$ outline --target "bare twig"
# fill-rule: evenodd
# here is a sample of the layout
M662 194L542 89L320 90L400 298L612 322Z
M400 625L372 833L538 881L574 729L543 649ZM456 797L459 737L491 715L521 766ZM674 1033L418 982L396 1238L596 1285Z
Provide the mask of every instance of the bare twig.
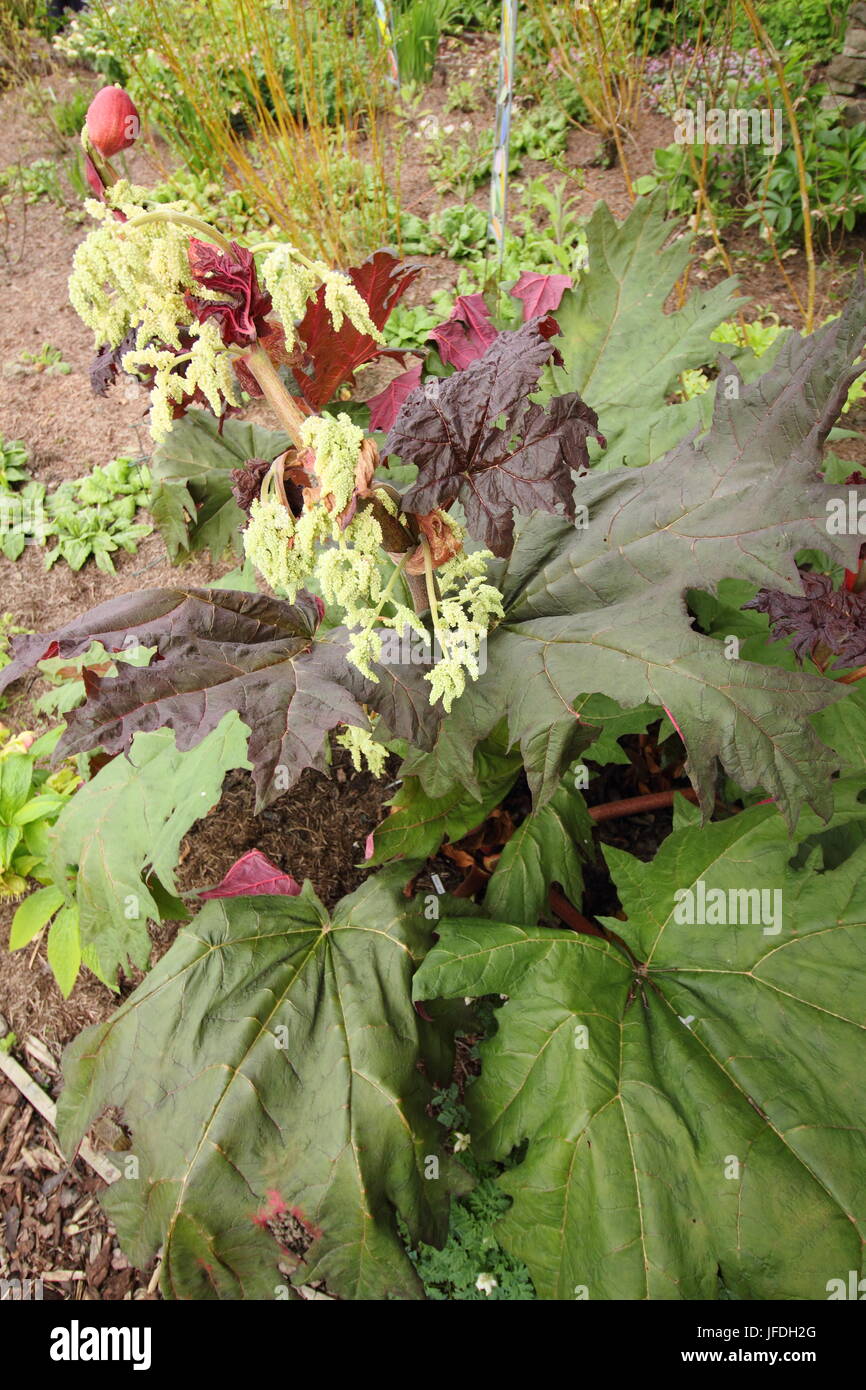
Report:
M56 1132L56 1106L49 1096L36 1084L25 1069L13 1057L0 1050L0 1069L30 1104ZM84 1139L79 1147L78 1153L91 1168L109 1185L121 1178L121 1173L107 1157L95 1150L88 1140Z

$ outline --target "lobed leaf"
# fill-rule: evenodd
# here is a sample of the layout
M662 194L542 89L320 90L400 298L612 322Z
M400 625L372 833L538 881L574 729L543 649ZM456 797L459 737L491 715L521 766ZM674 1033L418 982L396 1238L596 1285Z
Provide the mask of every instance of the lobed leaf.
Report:
M518 777L520 770L519 758L495 747L486 747L475 750L475 773L480 796L476 797L463 786L457 783L441 796L428 796L417 776L405 775L401 786L391 803L391 812L373 832L373 853L367 863L371 867L398 856L423 859L436 853L445 838L455 842L484 822L489 814L500 804Z
M263 595L229 590L175 588L122 595L50 634L25 638L15 647L13 659L0 674L0 689L47 655L75 656L97 639L110 649L134 638L142 645L157 645L157 656L149 668L125 668L116 678L86 675L88 700L68 716L67 727L56 751L57 758L100 746L112 754L128 748L135 733L167 728L175 732L179 751L195 747L230 711L237 711L251 731L249 751L260 808L291 787L306 767L325 769L325 735L341 723L370 727L362 703L378 711L390 735L429 747L442 710L430 705L424 666L410 663L375 667L377 682L365 678L347 659L348 635L343 627L317 633L321 610L318 599L302 593L295 604Z
M173 562L185 555L209 550L213 560L219 560L230 546L240 555L242 549L240 530L246 518L233 497L231 472L252 458L262 458L270 462L291 445L287 435L233 419L217 420L209 411L191 410L174 424L167 438L156 446L150 464L153 481L153 492L150 509Z
M103 1198L129 1257L143 1264L162 1246L162 1291L173 1298L272 1299L287 1285L277 1263L291 1257L267 1225L291 1214L309 1245L293 1276L297 1283L325 1280L330 1291L350 1299L420 1298L423 1293L396 1226L398 1212L413 1239L441 1243L447 1224L450 1160L441 1147L442 1131L426 1113L433 1089L417 1065L423 1057L431 1081L450 1075L450 1050L411 1005L411 978L429 943L429 925L402 893L406 869L378 874L328 915L308 884L298 897L241 897L209 903L110 1021L86 1030L67 1051L57 1127L68 1152L108 1106L121 1110L130 1129L139 1176L119 1179ZM430 1177L430 1155L440 1162L438 1179Z
M731 399L718 392L711 431L700 441L686 440L664 458L639 470L621 469L578 479L574 496L585 511L579 526L536 513L523 527L502 578L507 613L488 641L486 672L468 689L443 727L421 774L427 789L467 778L471 750L507 709L511 739L519 741L531 786L540 804L553 793L566 766L587 745L589 733L574 706L582 695L602 694L626 708L649 702L668 711L686 746L689 774L705 812L712 806L718 763L745 789L764 789L793 821L803 800L827 813L834 758L817 738L807 718L843 696L843 689L823 677L727 658L721 644L694 629L684 597L696 587L711 592L730 574L752 584L797 592L800 582L793 556L803 548L822 548L843 563L854 563L860 537L827 535L828 502L839 492L820 479L823 443L862 364L857 361L866 337L866 293L861 282L843 316L807 339L791 334L770 370Z
M764 805L711 826L687 825L668 837L652 864L605 849L628 921L610 921L626 946L571 933L472 919L439 922L439 940L415 980L415 998L506 993L495 1036L482 1045L482 1077L469 1091L473 1150L479 1158L504 1159L528 1138L527 1156L498 1180L514 1203L495 1230L510 1253L526 1262L541 1299L717 1299L720 1279L731 1298L749 1300L826 1298L830 1280L863 1268L863 1177L866 1149L860 1070L866 1006L866 810L843 810L838 824L856 824L856 847L835 867L821 866L823 826L810 812L804 815L800 838L809 862L791 867L792 846L778 812ZM705 892L767 892L770 910L753 917L737 906L724 925L688 923L680 906L703 883ZM772 893L783 895L778 932Z
M556 341L564 365L552 367L550 379L555 393L575 391L592 403L602 423L607 444L604 456L592 459L596 467L642 466L662 456L701 423L704 403L699 396L675 405L668 402L684 371L715 364L720 349L709 337L719 323L734 316L742 302L732 294L736 283L729 279L710 289L695 290L681 307L666 315L664 308L693 255L691 235L670 236L675 225L666 219L664 193L652 198L639 198L627 218L619 224L603 202L596 207L586 227L589 268L573 290L567 291L555 315L562 334Z
M497 920L533 925L547 912L549 888L558 882L572 903L580 907L583 895L583 864L595 857L592 835L592 824L582 795L564 782L544 806L525 817L505 846L486 890L484 901L485 911Z
M129 962L145 970L149 964L151 944L146 922L163 920L165 895L176 895L174 875L182 840L192 825L218 803L226 771L250 765L245 757L248 731L232 712L196 748L183 752L176 748L174 735L168 729L135 735L128 756L112 759L69 800L50 834L52 881L67 888L67 898L77 917L76 939L87 952L86 960L103 980L114 983L119 968L129 972ZM175 902L174 909L182 916L182 904ZM156 899L161 890L163 905Z
M528 398L537 387L540 371L556 349L542 330L545 320L532 320L517 331L500 333L482 356L448 379L432 379L406 399L383 449L419 466L418 479L403 497L403 509L423 514L461 502L470 534L500 557L509 554L513 541L514 509L525 514L537 509L574 517L573 473L588 467L587 437L598 434L596 414L574 393L556 397L544 408Z

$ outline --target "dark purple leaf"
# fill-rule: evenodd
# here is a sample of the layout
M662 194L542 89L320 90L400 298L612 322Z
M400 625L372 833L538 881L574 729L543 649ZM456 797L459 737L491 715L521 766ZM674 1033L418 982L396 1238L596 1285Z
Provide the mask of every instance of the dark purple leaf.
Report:
M128 352L133 350L136 344L137 332L136 328L132 328L127 333L119 345L113 348L106 344L100 347L90 367L91 386L93 393L102 396L106 394L109 387L123 370L122 365L123 356Z
M470 534L500 556L509 554L513 541L513 510L526 514L537 509L574 518L573 475L588 468L587 438L591 433L604 445L595 413L574 393L554 398L544 408L528 399L537 386L541 370L556 350L545 334L546 320L535 320L516 331L500 333L483 357L445 380L430 379L405 402L382 450L419 465L418 481L403 497L403 509L421 514L448 507L460 497Z
M230 474L232 482L231 487L232 494L238 506L248 515L254 500L259 496L262 480L271 467L271 461L258 458L252 458L245 461L242 467L231 470Z
M791 637L791 647L800 661L813 655L820 645L837 656L835 668L859 666L866 663L866 596L844 588L834 589L831 576L802 571L803 595L774 590L763 590L744 607L768 614L775 641Z
M26 637L15 644L13 660L0 674L1 688L48 655L75 656L96 640L115 650L131 637L158 650L149 668L126 667L117 677L89 679L86 703L71 713L56 752L58 758L99 746L113 754L128 749L135 732L173 728L180 751L193 747L233 709L251 730L249 752L260 808L293 785L305 767L325 768L325 734L341 723L369 727L362 703L379 712L389 733L425 748L432 744L442 711L430 706L423 665L376 667L378 682L368 680L347 660L348 634L339 628L317 635L322 603L312 595L301 595L295 604L261 595L225 590L145 590L112 600L70 624L43 636Z

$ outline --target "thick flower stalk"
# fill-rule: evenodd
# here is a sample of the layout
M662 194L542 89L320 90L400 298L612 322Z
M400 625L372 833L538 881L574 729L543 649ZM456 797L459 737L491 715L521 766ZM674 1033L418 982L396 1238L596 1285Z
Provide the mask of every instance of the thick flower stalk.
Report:
M206 406L218 417L242 407L243 391L263 396L294 443L291 454L243 475L239 491L249 518L243 536L247 556L275 592L294 601L302 587L317 589L350 631L350 659L368 679L377 680L376 666L403 658L407 638L429 663L430 700L448 708L479 671L479 654L490 623L503 616L499 592L485 581L488 550L466 555L462 528L440 508L421 516L403 510L398 490L378 479L379 451L347 414L319 415L287 390L279 369L305 359L298 333L313 301L334 335L352 331L373 345L384 338L353 278L285 244L269 242L248 249L190 214L184 203L151 205L148 190L118 178L107 164L108 154L126 147L129 112L124 94L108 89L94 108L83 138L104 176L99 199L85 204L97 224L76 252L70 284L71 302L94 333L99 356L93 384L102 391L121 369L147 384L151 394L150 428L155 440L163 439L190 405ZM385 755L355 732L344 737L353 758L379 767Z

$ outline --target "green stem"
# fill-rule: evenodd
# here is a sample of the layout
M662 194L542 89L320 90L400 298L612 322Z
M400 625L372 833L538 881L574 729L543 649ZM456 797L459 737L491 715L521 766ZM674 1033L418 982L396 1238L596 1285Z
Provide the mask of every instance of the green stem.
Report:
M197 230L205 237L215 242L224 252L231 254L231 242L217 230L203 220L170 208L153 210L136 216L125 223L125 227L130 228L160 221L185 225Z
M264 251L275 249L286 248L291 250L293 259L299 262L309 269L316 269L316 263L305 255L292 244L284 240L268 240L254 244L247 248L254 256Z
M394 588L397 581L401 576L410 552L407 551L399 562L394 564L394 569L382 593L374 616L368 626L372 626L378 619Z
M434 634L438 634L439 625L438 618L438 608L435 577L433 571L432 558L428 541L425 536L420 536L420 542L424 559L426 588Z
M265 251L276 249L291 245L288 242L276 240L267 240L252 245L247 248L253 255L257 255ZM292 247L293 252L295 247Z

